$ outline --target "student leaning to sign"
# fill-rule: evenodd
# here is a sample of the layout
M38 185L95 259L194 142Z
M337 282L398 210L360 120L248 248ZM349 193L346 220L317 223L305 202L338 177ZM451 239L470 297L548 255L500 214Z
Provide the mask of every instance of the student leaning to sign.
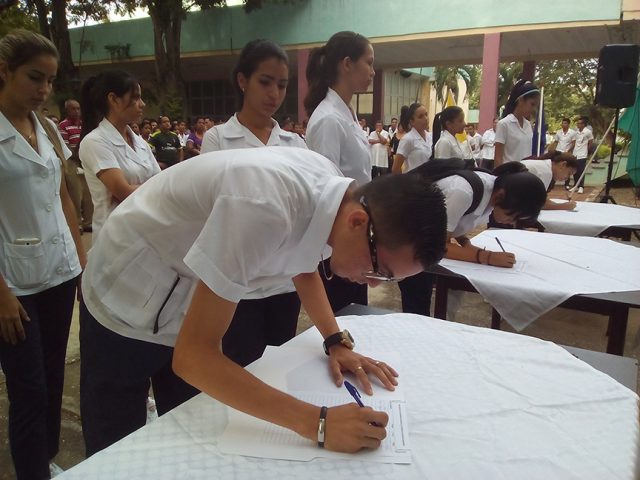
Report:
M542 159L537 159L525 160L520 162L526 167L528 171L537 176L543 183L548 191L551 189L554 182L560 182L564 183L570 176L575 175L579 165L576 157L568 153L558 151L546 152ZM547 210L574 210L576 207L576 201L558 202L553 202L548 196L542 209Z
M447 234L448 238L446 258L506 268L512 268L516 261L515 255L509 252L485 250L474 246L467 236L468 233L486 224L492 211L497 221L506 224L513 224L522 219L536 219L546 198L546 190L541 180L531 173L519 162L512 162L493 169L493 174L480 171L474 172L477 176L475 189L468 180L456 174L437 180L434 184L444 193L447 215ZM401 291L403 311L417 314L429 315L433 277L424 271L398 283ZM428 167L433 166L439 160L433 160L414 171L414 175L418 175L425 179L434 178ZM455 161L464 162L460 159L447 159L447 161Z
M62 164L71 154L53 123L35 113L51 93L58 66L58 54L54 45L47 39L36 33L18 30L4 36L0 41L0 239L3 245L0 249L0 363L4 372L10 404L9 415L9 444L18 479L49 478L49 463L58 453L65 357L77 281L86 261L74 207L66 187Z
M234 408L292 430L316 442L322 408L302 402L264 384L224 355L220 344L240 299L261 298L262 292L292 279L306 311L326 341L331 375L339 386L344 371L354 372L367 393L373 393L368 375L375 377L387 388L394 389L396 373L388 364L352 352L347 333L340 334L316 267L323 251L332 248L331 268L335 275L374 287L384 280L411 276L438 261L445 251L445 213L442 195L418 177L385 175L359 188L341 174L335 165L319 154L298 148L266 147L206 153L169 169L145 183L112 213L91 253L83 284L84 304L81 308L81 409L87 453L91 455L145 424L145 400L150 376L171 369L189 384ZM348 452L377 447L386 434L384 427L372 426L373 421L386 426L386 414L350 404L327 409L325 445L329 449ZM163 400L154 385L159 411Z

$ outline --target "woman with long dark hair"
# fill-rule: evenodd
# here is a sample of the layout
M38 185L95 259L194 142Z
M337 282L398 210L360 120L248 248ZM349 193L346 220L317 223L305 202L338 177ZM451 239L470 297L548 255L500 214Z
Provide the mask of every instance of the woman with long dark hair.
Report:
M514 161L520 161L531 156L533 132L529 118L538 106L540 98L540 91L531 81L519 80L512 89L501 119L496 126L494 167L497 167L504 163Z
M243 49L231 76L240 110L225 123L213 127L206 132L202 144L202 153L221 150L275 146L307 148L304 141L298 134L283 130L273 116L285 99L289 78L289 58L280 46L268 40L260 39L249 42ZM243 367L261 357L267 345L280 345L295 336L300 308L300 300L291 281L277 287L261 291L257 298L241 300L238 304L232 322L223 339L223 350L225 355Z
M310 116L306 134L308 148L325 156L335 164L345 176L354 179L359 186L371 181L371 165L368 140L358 121L356 114L350 106L353 95L360 91L366 91L375 74L373 67L374 51L369 41L362 35L347 30L333 35L325 45L312 51L308 62L306 74L309 86L309 90L304 102L307 112ZM324 259L320 266L330 302L334 312L352 303L368 304L367 287L346 281L332 276L328 259Z
M416 102L408 106L401 107L400 124L405 132L407 132L399 143L392 167L392 172L398 174L412 170L428 161L432 155L432 136L427 130L428 123L427 110L421 103Z
M439 159L454 158L471 158L463 153L462 147L455 135L460 134L464 131L465 125L465 119L463 110L457 106L449 106L435 116L433 124L434 157Z
M50 463L58 452L66 350L73 309L77 280L86 262L74 206L66 186L63 165L71 155L54 123L35 112L44 104L51 91L58 67L58 52L50 40L38 34L17 29L0 39L0 186L0 203L2 207L0 218L0 301L0 363L6 379L6 386L10 403L8 425L10 450L18 479L42 479L50 477ZM52 463L51 472L60 469Z
M103 72L87 80L82 86L81 100L83 123L79 154L94 204L93 231L93 241L95 242L102 226L111 212L140 185L161 171L148 143L134 133L128 124L141 120L144 106L138 81L130 73L115 70Z

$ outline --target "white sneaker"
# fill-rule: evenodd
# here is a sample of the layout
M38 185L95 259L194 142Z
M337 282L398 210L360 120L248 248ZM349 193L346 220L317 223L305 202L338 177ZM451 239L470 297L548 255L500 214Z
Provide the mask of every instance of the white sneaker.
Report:
M569 185L565 185L565 190L568 190L566 191L570 190L571 187Z
M158 418L158 414L157 412L155 400L151 397L148 397L147 402L147 417L146 424L148 424L152 422Z
M579 187L577 191L578 194L583 194L584 192L584 191L583 187Z
M51 478L55 477L64 473L64 471L61 467L56 464L52 462L49 464L50 476Z

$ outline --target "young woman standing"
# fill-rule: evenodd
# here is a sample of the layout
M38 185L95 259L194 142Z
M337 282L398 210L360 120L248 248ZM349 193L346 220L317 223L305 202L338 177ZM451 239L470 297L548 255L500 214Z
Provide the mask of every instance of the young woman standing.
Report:
M521 80L516 83L511 92L503 113L503 117L496 125L494 168L507 162L518 161L531 157L532 151L533 130L528 119L538 106L540 98L540 92L534 84L528 81Z
M267 40L253 40L245 46L233 71L232 80L241 109L225 123L213 127L205 133L202 144L202 153L221 150L278 146L306 148L304 140L295 133L282 130L273 116L285 99L289 77L288 56L279 45ZM261 357L267 345L280 345L295 336L300 307L300 301L292 282L261 292L261 298L241 300L236 309L232 322L223 339L223 352L242 367Z
M371 165L368 140L358 121L356 114L350 106L353 95L359 91L366 91L375 74L373 66L374 58L373 47L364 36L348 31L335 33L324 46L313 51L310 56L306 73L309 86L309 91L304 102L307 112L310 116L306 134L308 148L323 155L334 163L346 177L354 179L359 186L363 185L371 181ZM328 259L324 259L320 266L328 296L334 312L352 303L368 304L367 285L360 285L334 277L330 270Z
M419 103L415 102L409 106L403 106L401 109L400 124L406 133L400 141L394 159L392 170L393 174L398 174L412 170L425 163L431 158L432 150L432 138L430 133L426 131L428 124L427 109Z
M53 123L35 113L51 93L58 66L58 51L49 40L35 33L19 30L8 34L0 40L0 186L0 203L2 207L0 218L0 239L5 247L0 250L0 363L5 375L10 405L8 426L10 448L18 479L49 479L51 460L58 454L66 348L72 315L77 280L86 262L74 207L66 187L62 164L71 154Z
M446 107L446 108L435 116L433 126L433 135L435 144L434 151L434 157L439 159L456 158L466 159L470 157L464 153L461 144L454 135L460 134L464 131L466 124L463 110L459 107L455 106Z

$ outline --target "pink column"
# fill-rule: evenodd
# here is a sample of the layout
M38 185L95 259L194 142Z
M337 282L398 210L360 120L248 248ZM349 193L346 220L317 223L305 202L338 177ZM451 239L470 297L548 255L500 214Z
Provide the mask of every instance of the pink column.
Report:
M490 33L484 35L483 52L483 63L481 81L479 122L478 129L481 133L492 127L494 117L497 115L498 76L500 57L500 49L501 33Z
M306 71L310 52L309 49L303 49L297 52L297 85L298 101L297 103L298 107L297 120L300 122L309 118L304 107L304 99L308 91L308 85L306 77Z

